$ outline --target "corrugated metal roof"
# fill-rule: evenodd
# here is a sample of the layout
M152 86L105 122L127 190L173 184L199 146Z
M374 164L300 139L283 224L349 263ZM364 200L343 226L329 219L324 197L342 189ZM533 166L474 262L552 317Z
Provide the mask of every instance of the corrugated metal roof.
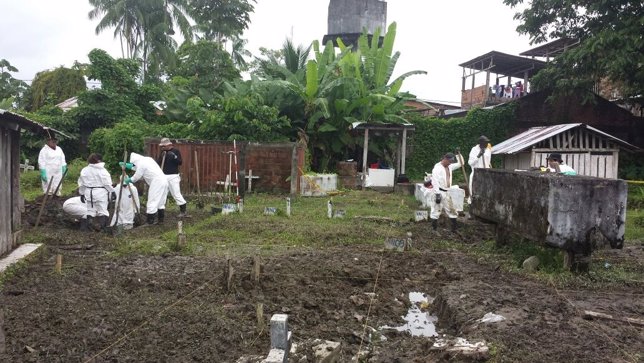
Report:
M585 128L591 131L601 135L619 144L623 147L628 149L635 150L639 148L613 136L587 125L580 123L573 123L571 124L563 124L550 126L536 127L531 128L524 132L502 142L494 146L492 150L492 154L513 154L524 150L540 142L565 131L579 127Z
M13 122L18 125L22 128L28 129L35 133L46 135L51 132L56 134L61 135L67 138L72 138L69 136L62 132L44 125L13 112L1 109L0 110L0 124L4 121Z

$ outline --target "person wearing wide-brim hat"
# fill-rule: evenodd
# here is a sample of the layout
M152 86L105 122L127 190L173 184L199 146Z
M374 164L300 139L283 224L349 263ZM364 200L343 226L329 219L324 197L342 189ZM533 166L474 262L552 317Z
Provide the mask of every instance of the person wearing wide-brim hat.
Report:
M547 160L550 172L554 172L561 173L567 175L577 175L576 171L571 167L565 164L560 153L552 153L547 156L546 160Z
M450 218L452 231L456 231L457 227L457 220L458 214L455 208L448 190L452 185L452 176L454 170L458 170L461 166L453 153L446 153L443 157L434 167L431 174L431 181L433 192L433 196L430 200L430 217L432 224L432 229L437 230L438 220L443 211Z
M174 147L172 141L168 138L162 138L159 144L162 151L157 160L168 180L169 192L180 209L179 218L188 217L187 210L187 203L181 194L180 185L181 178L179 171L179 166L182 165L182 157L180 151Z
M475 169L480 168L491 168L491 145L489 144L490 140L485 135L481 135L478 140L478 144L473 147L472 148L469 154L468 163L472 170L470 175L469 184L469 190L470 198L468 198L468 204L472 203L471 202L471 197L473 194L473 190L472 188L473 184L472 180L474 179Z
M62 195L62 185L60 182L64 173L67 169L67 164L65 159L65 155L62 149L58 146L56 137L47 130L48 134L46 138L46 145L40 150L38 160L38 166L42 183L43 193L46 193L49 186L49 194L52 195L57 187L61 184L57 192L57 196Z

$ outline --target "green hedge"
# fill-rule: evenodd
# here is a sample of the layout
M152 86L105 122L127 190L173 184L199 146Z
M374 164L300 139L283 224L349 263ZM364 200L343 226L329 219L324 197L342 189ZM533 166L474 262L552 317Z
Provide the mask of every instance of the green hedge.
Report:
M466 117L461 118L441 119L433 117L416 116L409 119L417 127L410 142L412 151L407 160L407 175L414 180L421 180L424 176L424 172L431 172L433 167L442 157L446 152L454 152L455 148L459 147L466 163L471 148L477 144L479 136L484 135L490 139L492 144L502 142L511 135L511 126L515 112L514 105L509 104L501 107L486 110L477 108L470 111ZM457 182L462 180L462 173L457 173L455 177ZM493 159L493 163L499 162Z

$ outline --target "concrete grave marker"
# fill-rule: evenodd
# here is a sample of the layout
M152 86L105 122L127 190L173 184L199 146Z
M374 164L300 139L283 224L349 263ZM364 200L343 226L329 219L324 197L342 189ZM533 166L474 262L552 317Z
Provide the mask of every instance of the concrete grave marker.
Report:
M265 207L264 210L264 215L266 215L273 216L277 214L277 208L275 207Z
M426 220L428 220L429 214L427 210L416 210L415 213L415 221L418 222Z
M337 210L333 211L333 217L336 218L344 218L346 215L346 210L340 209L335 209Z
M222 207L222 214L225 215L231 214L237 211L237 205L232 203L224 203Z
M291 199L292 198L288 197L286 199L286 212L287 216L291 216Z
M385 249L389 250L393 250L401 252L405 251L409 249L409 242L408 244L409 239L408 237L400 238L394 237L390 237L385 240Z

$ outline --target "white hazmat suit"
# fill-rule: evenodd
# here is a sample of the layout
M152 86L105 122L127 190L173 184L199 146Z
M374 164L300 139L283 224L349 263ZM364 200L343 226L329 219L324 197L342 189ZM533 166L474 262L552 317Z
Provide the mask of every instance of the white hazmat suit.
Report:
M430 213L430 218L434 220L438 220L443 210L449 218L457 218L458 214L452 200L451 193L447 193L452 186L452 179L453 171L459 169L462 165L459 163L452 163L446 168L440 162L434 165L431 175L433 197L430 203L431 212ZM437 195L440 195L441 202L436 204L436 199Z
M115 186L115 192L117 196L116 202L115 202L119 209L118 225L124 225L126 229L131 229L134 224L135 211L140 208L140 202L137 188L133 186L125 186L121 193L121 185ZM110 226L114 226L116 223L116 214L112 218Z
M38 168L45 171L47 181L42 180L43 193L46 193L51 178L53 177L53 182L52 180L49 194L53 194L53 193L60 182L63 174L63 166L66 166L65 156L63 150L57 145L54 150L50 146L46 145L39 151L38 164ZM62 183L56 195L60 196L62 192Z
M148 215L155 214L160 209L164 210L168 192L168 183L167 178L160 167L154 159L132 152L130 156L130 163L134 164L135 173L131 178L131 182L134 183L142 179L148 184L149 188L146 208L146 212Z
M491 168L491 148L487 147L485 149L480 157L481 151L480 145L475 145L471 150L469 156L468 163L472 169L470 176L469 183L470 198L468 200L468 204L471 203L471 197L473 194L472 185L473 187L473 180L476 168Z
M73 197L66 200L63 205L63 211L67 214L75 218L80 219L86 218L87 209L86 204L81 201L81 197L79 196L77 197Z
M79 190L79 194L84 195L87 209L87 216L93 217L100 216L104 216L109 217L109 213L108 208L110 193L114 191L110 174L104 167L104 162L100 162L95 164L90 164L82 169L78 180Z

